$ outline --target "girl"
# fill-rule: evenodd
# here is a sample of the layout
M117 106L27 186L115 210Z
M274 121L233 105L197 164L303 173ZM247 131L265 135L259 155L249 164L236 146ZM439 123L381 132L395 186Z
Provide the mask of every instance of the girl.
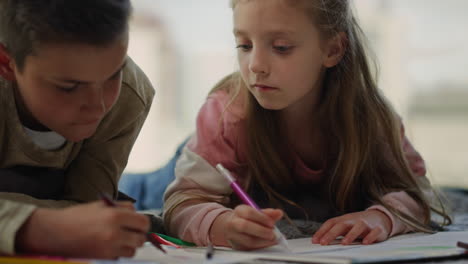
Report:
M166 191L164 216L169 232L184 239L202 245L212 244L246 250L268 247L276 243L272 226L285 215L290 219L327 220L312 238L312 243L328 244L343 235L342 244L350 244L360 237L364 245L388 239L392 236L416 230L430 232L430 213L432 209L443 215L445 220L450 220L443 209L436 210L429 199L430 189L423 160L406 138L400 119L379 91L366 57L360 30L352 13L349 0L233 0L234 30L238 51L239 73L235 73L221 81L210 94L197 119L197 132L189 141L176 166L176 179ZM223 164L262 207L276 208L259 211L239 203L226 181L213 167L219 163Z

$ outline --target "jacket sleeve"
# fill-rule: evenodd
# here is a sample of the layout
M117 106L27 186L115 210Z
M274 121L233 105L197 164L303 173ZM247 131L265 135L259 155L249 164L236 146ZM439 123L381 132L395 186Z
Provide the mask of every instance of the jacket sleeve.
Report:
M32 205L24 204L11 201L4 200L0 200L0 254L12 255L15 251L15 240L16 234L20 227L24 224L36 207Z
M405 134L405 130L403 124L401 127L402 147L407 161L414 177L427 196L431 191L431 187L429 181L426 176L426 170L425 163L423 159L413 146ZM393 208L410 216L416 219L423 219L423 212L420 206L404 191L399 192L392 192L385 195L382 199L386 202ZM411 227L405 224L398 218L391 213L382 205L373 205L366 210L376 209L382 212L390 218L392 223L392 229L389 237L396 235L413 231Z
M229 196L232 192L228 183L215 169L216 163L221 163L237 177L239 166L237 148L235 137L227 133L227 130L236 136L237 130L236 122L232 122L232 117L228 111L224 112L225 95L217 94L208 98L197 117L197 129L196 134L192 136L182 153L176 165L175 174L175 180L167 189L165 193L164 217L166 229L173 235L200 245L207 245L210 240L209 235L210 228L217 216L230 210L225 206L229 201Z

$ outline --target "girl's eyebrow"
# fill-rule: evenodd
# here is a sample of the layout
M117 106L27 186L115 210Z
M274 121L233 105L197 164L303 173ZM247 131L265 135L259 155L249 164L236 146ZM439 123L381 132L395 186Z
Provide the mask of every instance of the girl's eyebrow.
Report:
M54 80L62 83L66 83L80 85L84 85L92 83L88 81L84 81L72 79L61 79L59 78L55 79L54 77ZM112 79L112 77L116 76L119 72L123 70L127 63L127 59L125 59L125 60L123 63L116 72L115 72L109 77L106 80Z
M233 32L234 36L243 36L247 35L244 31L234 28Z
M277 30L275 30L267 31L267 32L263 34L270 37L289 37L295 34L296 32L292 30L286 29L283 30L281 29ZM249 34L247 32L239 29L234 28L233 33L236 37L248 36L247 35Z

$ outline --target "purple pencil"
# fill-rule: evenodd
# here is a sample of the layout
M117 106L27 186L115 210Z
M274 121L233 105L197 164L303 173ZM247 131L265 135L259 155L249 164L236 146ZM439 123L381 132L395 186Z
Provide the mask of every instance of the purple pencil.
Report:
M256 209L256 210L260 210L259 206L251 199L237 183L228 170L223 167L222 164L217 164L216 167L219 172L229 181L230 185L230 186L239 198L246 204ZM274 230L274 231L278 244L282 246L289 251L291 251L289 248L286 238L284 236L276 226L275 225Z

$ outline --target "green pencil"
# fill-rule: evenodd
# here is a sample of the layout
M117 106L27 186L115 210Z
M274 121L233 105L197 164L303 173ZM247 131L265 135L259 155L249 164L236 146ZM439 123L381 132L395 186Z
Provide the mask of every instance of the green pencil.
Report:
M184 246L188 246L192 247L197 245L196 244L189 242L176 238L166 235L158 233L156 233L157 235L166 240L178 245Z

